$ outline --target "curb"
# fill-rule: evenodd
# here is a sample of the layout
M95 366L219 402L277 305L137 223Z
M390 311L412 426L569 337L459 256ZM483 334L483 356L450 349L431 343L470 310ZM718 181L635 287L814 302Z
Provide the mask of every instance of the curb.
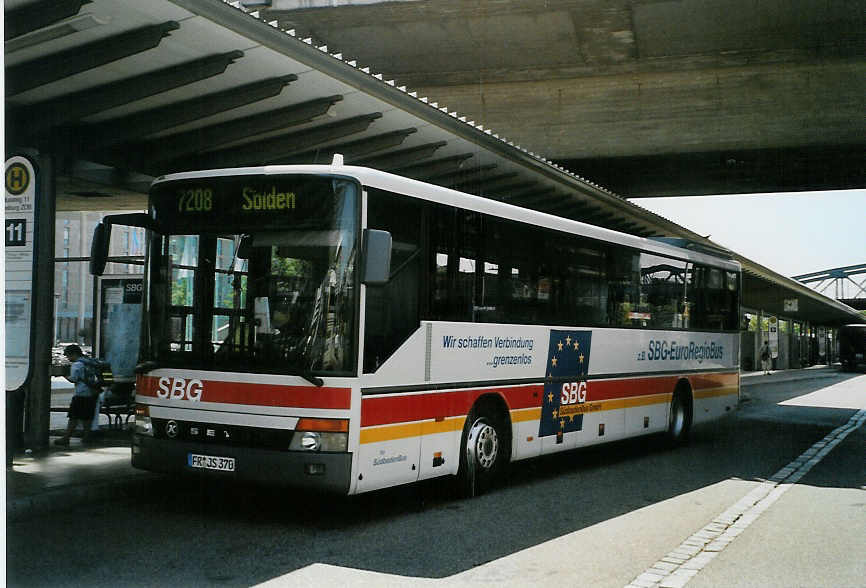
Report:
M769 383L781 383L817 379L833 378L838 376L841 372L834 370L827 370L818 372L783 374L785 373L776 372L772 375L767 376L763 375L740 378L740 387L746 387Z

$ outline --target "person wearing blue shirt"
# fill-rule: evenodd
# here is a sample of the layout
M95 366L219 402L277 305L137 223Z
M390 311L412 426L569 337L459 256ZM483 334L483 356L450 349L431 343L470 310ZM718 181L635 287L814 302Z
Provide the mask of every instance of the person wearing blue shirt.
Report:
M68 446L70 438L80 422L83 427L83 435L82 442L86 444L90 440L91 426L97 400L100 390L87 384L85 375L86 369L83 360L84 356L80 347L74 343L64 349L64 355L71 363L69 375L65 378L74 384L74 392L68 413L68 426L64 435L55 440L54 444L60 446Z

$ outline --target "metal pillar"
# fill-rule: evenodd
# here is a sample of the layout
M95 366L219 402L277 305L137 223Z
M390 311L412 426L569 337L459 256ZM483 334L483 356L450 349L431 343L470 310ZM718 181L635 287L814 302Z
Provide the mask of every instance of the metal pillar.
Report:
M759 309L757 314L758 318L756 334L756 340L755 367L754 365L755 371L762 370L762 365L760 351L762 348L764 340L764 333L763 329L764 311Z
M86 322L87 294L87 289L91 286L92 279L88 272L88 263L78 263L78 281L80 286L78 299L78 307L75 336L73 339L84 346L87 342L80 334L85 331ZM80 212L79 217L79 237L78 242L79 256L84 257L88 256L89 254L85 247L87 237L86 212Z
M47 448L49 439L51 382L50 378L51 352L53 346L54 298L54 248L56 188L54 159L51 155L40 154L36 159L40 183L37 205L36 226L34 283L39 285L33 290L34 319L31 332L33 339L33 352L30 381L26 389L24 437L25 446L35 450Z

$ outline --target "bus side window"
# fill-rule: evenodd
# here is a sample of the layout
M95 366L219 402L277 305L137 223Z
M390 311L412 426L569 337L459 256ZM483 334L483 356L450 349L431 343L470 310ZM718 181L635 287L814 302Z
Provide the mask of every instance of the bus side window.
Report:
M689 328L703 329L707 327L706 295L706 291L703 286L706 267L689 264L687 272L687 297L691 304Z
M641 301L644 306L642 310L647 316L644 326L655 328L685 328L687 315L686 310L686 263L681 261L650 254L641 253Z
M425 318L449 321L473 321L476 309L478 292L482 283L483 261L479 261L478 249L480 217L477 213L445 206L431 206L428 211L429 223L429 252L427 261L428 307Z
M420 246L422 207L417 200L368 187L368 228L390 231L392 238L391 274L388 283L381 286L366 286L364 373L374 372L418 327L420 319L419 301L422 258Z
M456 218L456 231L454 235L458 254L455 288L452 292L455 294L451 310L452 320L475 321L477 301L476 295L480 295L480 279L483 269L483 262L479 262L480 226L480 214L465 210L458 210Z
M639 286L640 282L640 266L638 253L627 250L610 247L608 251L608 292L607 303L608 311L607 315L610 326L639 326L642 316L638 309L640 300Z
M698 265L690 264L688 273L689 279L687 286L688 296L694 303L693 315L689 326L693 328L712 330L736 330L738 325L738 313L737 309L739 284L734 273L732 278L725 272L719 269Z
M428 318L435 320L451 320L451 314L450 307L457 265L457 255L454 240L454 209L441 206L431 206L428 210L429 247L431 258L427 260L427 266L429 290L426 294L428 298Z
M725 330L739 330L739 285L738 274L735 272L726 272L725 314Z
M538 268L544 258L544 239L524 225L514 222L485 217L485 242L483 247L487 267L481 298L483 307L490 309L486 314L491 317L489 321L523 324L531 324L539 319L539 290L543 297L549 293L549 280L541 281Z
M169 264L171 274L168 286L170 290L170 313L169 317L170 331L170 339L169 343L171 351L192 351L197 334L194 330L198 327L194 323L194 300L199 268L199 235L172 235L167 242L167 253L170 259Z

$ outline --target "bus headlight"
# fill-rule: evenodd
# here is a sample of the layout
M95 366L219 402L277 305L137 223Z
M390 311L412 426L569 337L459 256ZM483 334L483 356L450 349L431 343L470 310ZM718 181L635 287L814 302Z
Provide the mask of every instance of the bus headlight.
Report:
M348 420L342 419L321 419L301 418L298 422L296 429L289 446L289 450L296 451L316 452L320 451L329 452L345 452L348 448Z
M312 451L318 451L321 447L321 433L312 431L302 432L300 443L303 450Z
M307 432L297 432L293 437L288 450L299 451L316 452L320 451L329 452L343 452L347 451L348 445L348 433L343 433L305 431Z
M136 434L148 436L153 436L153 427L150 415L149 414L149 407L146 405L136 405L135 414L135 426L134 431Z

